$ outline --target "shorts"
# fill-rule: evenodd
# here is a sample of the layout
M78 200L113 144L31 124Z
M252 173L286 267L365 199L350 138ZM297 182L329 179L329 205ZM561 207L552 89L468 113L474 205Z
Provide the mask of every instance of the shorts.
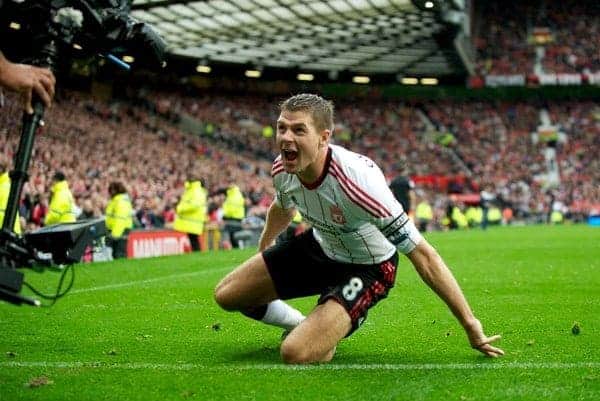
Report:
M339 262L327 257L314 237L311 229L287 241L279 243L263 252L263 257L274 284L275 290L281 300L317 295L321 295L317 304L322 304L329 299L333 299L343 306L351 317L352 327L348 335L352 334L366 319L368 310L387 295L389 291L394 285L398 256L397 252L387 260L380 263L370 265Z

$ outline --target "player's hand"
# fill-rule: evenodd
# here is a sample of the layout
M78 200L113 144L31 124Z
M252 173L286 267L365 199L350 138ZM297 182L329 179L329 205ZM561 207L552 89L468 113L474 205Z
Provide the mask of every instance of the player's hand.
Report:
M490 345L502 337L499 335L494 335L489 337L484 334L482 326L479 320L475 319L475 320L466 325L465 327L471 346L489 357L498 357L504 355L504 351L501 349Z
M21 93L24 107L27 113L33 114L32 101L33 92L39 97L46 107L50 108L54 94L56 80L54 75L49 69L37 67L29 65L12 63L4 58L0 70L0 84L8 89Z

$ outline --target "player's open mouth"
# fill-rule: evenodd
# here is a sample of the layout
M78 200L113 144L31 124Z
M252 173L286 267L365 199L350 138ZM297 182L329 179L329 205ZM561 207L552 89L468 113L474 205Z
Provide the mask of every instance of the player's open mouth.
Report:
M281 151L283 158L287 161L292 161L296 159L298 155L298 153L297 151L289 150L283 150Z

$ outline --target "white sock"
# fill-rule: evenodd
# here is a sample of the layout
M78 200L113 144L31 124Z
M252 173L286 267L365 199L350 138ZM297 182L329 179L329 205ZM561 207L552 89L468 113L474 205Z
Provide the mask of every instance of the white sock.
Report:
M281 300L275 300L268 304L267 311L261 321L265 323L283 328L287 330L291 330L300 324L305 318L305 317L302 313Z

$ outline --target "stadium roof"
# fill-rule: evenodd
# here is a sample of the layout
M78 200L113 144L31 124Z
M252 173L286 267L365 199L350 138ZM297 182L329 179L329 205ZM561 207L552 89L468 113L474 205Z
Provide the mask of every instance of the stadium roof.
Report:
M161 0L133 0L131 14L139 20L150 23L159 31L166 41L172 54L197 59L200 64L223 63L241 64L257 68L268 67L334 73L342 71L365 74L391 74L423 76L464 74L464 68L451 43L444 46L433 35L444 35L444 25L435 18L435 12L416 8L410 0L302 0L215 0L201 1Z

